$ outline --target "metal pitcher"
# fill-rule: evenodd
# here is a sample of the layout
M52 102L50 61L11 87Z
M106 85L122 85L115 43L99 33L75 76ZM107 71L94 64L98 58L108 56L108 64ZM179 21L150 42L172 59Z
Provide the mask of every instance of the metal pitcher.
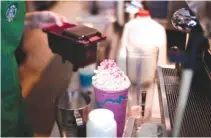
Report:
M86 123L88 119L88 114L90 110L90 107L91 99L88 94L86 94L82 92L65 92L58 96L54 99L55 108L56 120L59 130L61 138L62 137L85 137L86 133Z

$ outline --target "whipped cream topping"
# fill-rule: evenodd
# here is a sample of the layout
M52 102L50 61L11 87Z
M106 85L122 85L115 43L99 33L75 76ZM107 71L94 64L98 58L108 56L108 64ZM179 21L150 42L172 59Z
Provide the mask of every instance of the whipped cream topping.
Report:
M114 60L109 59L107 60L103 60L105 61L101 62L100 66L98 66L97 70L94 70L95 75L93 76L92 81L93 84L96 88L108 91L118 91L126 89L130 87L130 82L128 78L123 71L120 70L120 69L114 61Z

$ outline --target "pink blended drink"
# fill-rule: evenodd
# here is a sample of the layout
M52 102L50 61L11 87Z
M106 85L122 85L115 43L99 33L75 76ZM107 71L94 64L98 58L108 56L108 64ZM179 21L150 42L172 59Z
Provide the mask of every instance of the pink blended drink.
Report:
M96 71L95 69L95 76L93 77L92 82L94 89L95 93L96 107L99 108L103 108L111 110L114 114L114 117L117 123L117 135L118 137L122 137L124 129L125 122L126 112L128 97L128 90L130 86L130 82L128 78L119 68L113 60L104 60L100 65Z

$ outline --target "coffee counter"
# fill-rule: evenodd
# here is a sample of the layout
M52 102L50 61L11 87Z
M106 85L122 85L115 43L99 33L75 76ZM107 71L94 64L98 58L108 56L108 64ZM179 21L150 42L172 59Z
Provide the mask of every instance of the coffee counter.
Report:
M159 105L158 92L157 85L156 85L154 93L153 103L152 112L152 116L150 122L162 123L161 122L160 108ZM71 79L70 84L68 90L73 90L78 88L79 86L79 80L78 73L74 73ZM55 122L51 132L50 137L59 137L59 132L56 122Z

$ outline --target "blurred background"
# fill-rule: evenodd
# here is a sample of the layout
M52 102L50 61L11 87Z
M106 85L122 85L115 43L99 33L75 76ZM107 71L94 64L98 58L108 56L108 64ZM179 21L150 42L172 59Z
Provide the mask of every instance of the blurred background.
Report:
M16 50L16 56L19 66L20 78L24 96L28 104L29 113L32 120L36 135L37 136L49 136L52 130L54 123L54 119L53 104L52 100L54 96L66 90L73 75L71 63L67 62L63 64L61 58L53 54L49 48L46 34L41 31L42 30L29 30L24 33L20 47ZM70 23L76 24L79 23L83 23L96 28L108 36L107 42L104 51L109 51L101 58L107 58L105 57L113 58L116 56L118 47L120 42L124 25L129 19L128 15L125 11L125 3L129 2L131 1L49 1L26 1L27 8L27 12L35 11L48 10L55 12L67 17ZM151 17L163 26L166 30L167 44L167 50L174 45L184 50L186 39L186 34L178 31L173 28L171 22L170 23L171 16L177 9L187 7L186 3L183 1L143 1L142 3L144 7L150 11Z

